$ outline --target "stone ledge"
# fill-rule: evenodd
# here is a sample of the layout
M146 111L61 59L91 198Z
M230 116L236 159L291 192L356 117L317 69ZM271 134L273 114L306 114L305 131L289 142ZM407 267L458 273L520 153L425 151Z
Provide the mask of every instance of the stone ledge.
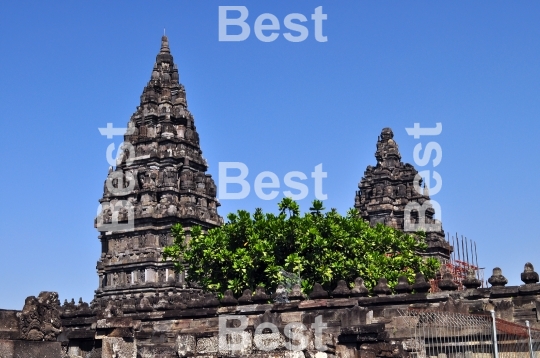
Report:
M479 288L477 289L470 289L463 291L463 298L469 300L476 300L480 298L489 298L491 294L491 289L489 288Z
M9 358L13 357L36 358L58 358L62 357L61 343L59 342L30 341L16 340L10 341L0 340L0 357L4 357Z
M327 307L331 308L332 307L350 307L357 306L358 304L358 299L356 298L339 298L337 299L329 299L327 302Z
M536 283L531 283L533 284L526 284L519 286L518 290L520 295L531 295L540 293L540 284Z
M503 287L499 286L493 286L492 285L491 290L490 298L496 298L507 297L518 296L519 292L519 287L517 286L507 286Z
M65 326L73 326L90 325L97 322L97 320L96 316L90 316L92 317L88 317L68 318L62 318L62 325Z
M189 309L179 310L164 311L162 318L180 318L193 317L212 316L216 316L218 309L216 308L195 308L191 309L187 308Z
M448 294L442 297L428 297L433 296L425 293L418 293L414 294L402 294L389 296L369 297L364 297L358 298L358 304L364 306L380 305L395 304L405 304L420 303L437 300L442 300L447 298Z
M299 305L300 305L301 301L291 301L293 302L285 303L274 303L272 310L273 312L278 311L282 312L283 311L295 310L298 309Z
M309 300L301 302L298 306L299 309L309 309L314 308L327 307L327 303L328 299L317 299L313 300Z
M233 306L223 306L218 308L216 313L219 315L224 314L234 314L236 311L237 306L235 305Z
M252 313L263 313L267 311L268 310L272 310L273 306L273 304L252 304L250 305L242 305L236 306L236 312L239 313L247 314Z
M96 328L99 329L122 328L138 328L142 322L128 317L120 317L118 318L111 318L101 319L97 320L96 324Z
M70 330L66 332L66 337L69 339L92 339L96 336L96 331L94 330L88 329L77 329L73 330Z
M458 291L444 291L440 292L432 293L427 294L426 299L427 297L428 302L440 301L447 300L451 294L460 292Z
M386 326L382 323L376 323L374 324L360 325L343 328L341 330L341 334L344 335L350 335L372 333L379 333L384 331Z

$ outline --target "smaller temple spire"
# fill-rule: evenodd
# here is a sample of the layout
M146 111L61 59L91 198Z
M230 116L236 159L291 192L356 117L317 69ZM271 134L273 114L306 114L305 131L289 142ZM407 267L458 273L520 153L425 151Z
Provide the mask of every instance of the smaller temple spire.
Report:
M414 224L420 224L418 209L413 209L412 219L410 209L406 209L409 203L416 203L420 208L424 208L424 219L422 224L440 224L438 231L430 231L425 234L428 248L424 255L437 257L441 259L448 260L452 251L451 246L446 242L442 225L434 217L435 211L429 202L425 204L429 199L429 187L421 180L416 182L418 172L412 165L402 162L399 147L395 140L393 131L389 128L383 128L377 142L375 156L377 160L377 165L367 167L359 184L359 189L355 198L355 207L363 218L373 225L380 223L402 230L409 230L409 224L413 223L406 220L414 220Z

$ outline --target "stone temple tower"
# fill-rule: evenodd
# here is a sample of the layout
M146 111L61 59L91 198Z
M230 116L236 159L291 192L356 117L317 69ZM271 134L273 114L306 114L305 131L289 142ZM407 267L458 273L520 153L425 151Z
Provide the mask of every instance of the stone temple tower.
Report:
M171 226L180 222L186 230L198 224L205 230L221 225L223 221L217 212L216 186L211 176L206 173L208 166L202 155L193 116L187 108L185 88L179 81L179 74L170 51L167 37L163 36L150 79L141 96L139 105L129 121L121 154L118 158L116 168L110 168L104 187L104 194L100 201L102 210L96 219L96 226L102 246L101 257L97 264L100 285L96 291L96 298L117 298L147 295L165 290L186 288L185 276L174 272L172 264L162 260L161 254L163 247L172 243Z
M425 210L425 222L426 240L429 247L424 255L436 257L443 261L448 260L453 248L447 243L441 223L434 219L435 210L429 202L430 198L426 188L422 188L422 180L418 177L415 185L415 179L418 172L412 165L401 161L401 157L397 143L393 139L394 135L390 128L384 128L378 140L375 156L377 163L375 167L368 166L359 184L359 190L356 194L355 207L363 218L373 225L380 223L405 231L415 231L421 227L419 217L419 210Z

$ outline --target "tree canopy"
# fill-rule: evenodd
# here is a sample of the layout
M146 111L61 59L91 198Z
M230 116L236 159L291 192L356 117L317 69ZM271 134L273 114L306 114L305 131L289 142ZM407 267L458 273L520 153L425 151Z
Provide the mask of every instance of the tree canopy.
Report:
M428 248L424 241L425 233L419 232L413 235L379 224L373 227L359 216L355 209L350 209L344 217L334 209L325 212L321 201L315 200L309 212L301 215L299 205L290 198L285 198L278 204L279 214L265 213L259 208L252 214L243 210L228 215L228 222L220 227L214 228L205 233L198 226L191 229L189 243L180 224L173 226L174 243L164 249L164 258L174 260L177 270L187 269L188 279L211 291L222 292L229 289L238 294L247 288L253 290L260 285L272 291L280 283L284 281L283 272L293 273L301 278L303 291L309 293L314 283L320 283L327 289L334 287L341 278L351 284L356 277L362 277L368 290L376 285L377 279L385 277L393 288L399 276L404 275L412 282L416 272L421 272L428 278L434 277L440 263L435 258L424 258L418 254Z

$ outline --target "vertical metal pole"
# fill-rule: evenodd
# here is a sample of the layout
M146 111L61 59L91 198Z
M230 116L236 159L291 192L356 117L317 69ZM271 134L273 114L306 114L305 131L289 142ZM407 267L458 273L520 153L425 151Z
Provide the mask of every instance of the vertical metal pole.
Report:
M494 310L490 310L491 315L492 319L492 332L493 348L493 352L494 358L499 358L498 347L497 338L496 321L495 316L495 312Z
M470 265L468 249L468 241L466 237L465 238L465 242L466 256L467 260L466 258L467 266L466 265L467 272Z
M473 246L473 242L474 241L470 240L469 241L471 252L471 260L472 266L475 266L475 262L473 254L474 253Z
M526 324L528 333L529 347L530 358L534 358L534 354L532 345L532 341L531 334L530 325L528 320L525 321Z
M455 264L456 256L456 247L455 243L454 236L452 236L452 244L453 248L452 257L453 255L452 262L453 260L452 264Z
M458 261L461 260L460 257L460 247L459 249L460 245L459 240L457 232L456 233L456 240L458 252L457 251L458 256L457 254L458 258L457 259Z
M480 279L480 273L479 269L480 270L478 262L476 246L476 242L474 242L474 247L476 263L477 271L477 278ZM484 282L482 282L482 287L484 287Z
M462 258L463 257L462 261L465 261L465 256L464 241L463 235L461 235L461 239L462 251L461 250L462 254Z
M450 236L448 231L446 236L448 244L450 246L451 246L450 241ZM450 252L450 256L448 262L449 264L452 260L451 254L452 255Z

